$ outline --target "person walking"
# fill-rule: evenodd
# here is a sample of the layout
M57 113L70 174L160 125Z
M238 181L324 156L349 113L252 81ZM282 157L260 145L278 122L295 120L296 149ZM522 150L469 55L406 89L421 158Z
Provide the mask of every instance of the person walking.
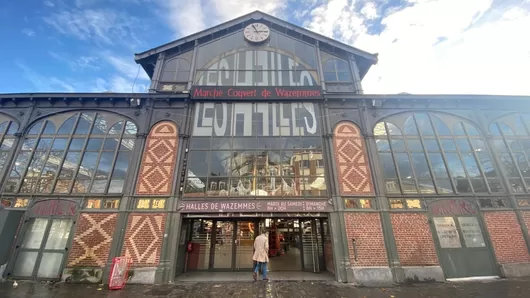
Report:
M267 264L269 260L268 256L269 248L268 234L266 230L262 230L264 231L255 239L254 244L254 248L253 261L255 261L255 265L253 275L254 280L256 281L260 271L262 273L262 277L264 281L268 281L267 272Z

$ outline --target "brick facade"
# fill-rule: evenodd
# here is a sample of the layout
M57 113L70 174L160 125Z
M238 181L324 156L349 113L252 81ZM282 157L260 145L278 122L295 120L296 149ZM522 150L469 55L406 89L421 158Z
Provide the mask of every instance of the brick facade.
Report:
M116 213L81 213L77 225L67 263L69 267L105 267L109 254L118 217Z
M530 211L522 211L521 214L522 216L527 229L530 229Z
M421 213L392 213L391 218L392 226L400 262L402 266L430 266L439 265L438 259L432 234L428 223L428 219L426 215Z
M354 124L350 122L341 122L334 128L334 152L336 164L338 172L337 174L339 182L340 192L341 195L372 195L374 192L365 144L364 138L362 136L359 128Z
M345 215L346 234L349 250L350 261L355 266L388 266L388 260L384 241L380 215L379 213L370 213L346 212ZM355 261L355 254L352 239L356 239L357 261Z
M530 262L530 256L524 240L521 228L516 217L515 211L500 211L498 212L484 212L484 217L486 224L493 246L497 260L500 264L515 263Z
M178 133L177 126L172 122L168 121L164 121L153 126L147 140L140 170L136 189L136 193L142 195L169 195L173 184L178 144Z
M131 213L128 219L124 245L122 255L132 258L132 267L147 267L158 266L160 259L160 255L163 239L165 229L166 215L165 213Z

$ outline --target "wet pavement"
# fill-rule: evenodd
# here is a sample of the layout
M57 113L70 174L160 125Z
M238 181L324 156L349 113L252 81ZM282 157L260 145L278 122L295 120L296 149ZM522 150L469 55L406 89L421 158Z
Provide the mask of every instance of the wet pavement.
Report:
M458 283L444 283L405 285L392 288L360 288L334 282L288 282L284 281L258 282L197 283L181 283L173 285L127 285L124 290L110 291L105 287L94 285L66 284L56 284L52 285L44 283L20 282L17 288L13 288L12 282L0 283L0 298L71 298L92 298L151 297L202 298L208 297L223 298L249 298L253 297L268 298L315 298L320 297L337 298L341 297L376 298L405 298L430 297L434 298L445 297L478 297L493 298L530 297L530 279L516 279Z

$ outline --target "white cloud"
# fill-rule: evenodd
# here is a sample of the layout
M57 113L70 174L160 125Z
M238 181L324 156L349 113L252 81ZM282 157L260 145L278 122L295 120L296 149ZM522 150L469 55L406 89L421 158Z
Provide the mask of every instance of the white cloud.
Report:
M78 58L73 57L67 53L58 53L53 51L49 51L49 55L55 59L62 62L68 64L71 69L75 71L81 71L86 69L91 70L98 70L101 68L99 64L100 62L98 57L94 56L82 56Z
M120 73L130 79L145 80L149 80L149 78L145 72L141 67L141 66L134 63L132 57L130 58L116 56L107 52L102 53L102 57Z
M137 37L136 31L143 30L145 25L138 18L131 16L124 12L102 9L77 9L65 8L65 10L53 13L49 16L45 17L44 21L62 34L74 37L81 40L92 41L103 47L117 44L126 45L133 47L141 43Z
M53 2L49 1L44 1L44 5L50 7L55 7L55 4Z
M371 2L366 2L361 10L361 14L363 15L368 19L374 19L378 17L378 14L377 9L375 3Z
M76 88L70 83L53 76L50 77L40 74L25 64L21 62L16 62L16 64L22 71L24 77L31 82L33 86L37 92L75 92Z
M281 13L286 4L286 0L270 0L266 1L258 0L226 0L222 1L214 0L156 0L162 11L166 15L168 23L178 37L189 35L226 21L236 18L244 14L257 10L276 15Z
M34 30L28 28L24 28L22 31L22 33L30 37L34 37L36 34Z
M345 0L332 0L312 10L312 20L306 25L311 29L331 37L337 38L360 49L379 54L379 63L370 70L363 82L365 93L422 93L521 94L530 94L530 86L526 75L530 66L530 40L527 36L526 28L530 28L530 5L512 1L504 2L500 6L490 0L409 0L415 5L386 12L381 21L383 31L376 35L370 34L366 23L372 16L366 12L366 4L359 12Z

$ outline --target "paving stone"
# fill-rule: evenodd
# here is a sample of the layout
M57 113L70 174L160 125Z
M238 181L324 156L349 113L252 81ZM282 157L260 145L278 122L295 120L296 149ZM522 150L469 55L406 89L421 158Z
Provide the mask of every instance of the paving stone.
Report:
M113 291L93 285L71 284L61 284L49 285L45 283L25 282L19 282L18 288L13 288L11 282L0 283L0 298L7 298L125 298L163 297L186 298L295 298L408 298L431 297L435 298L450 297L473 297L496 298L530 297L530 278L481 282L420 284L401 286L390 288L361 288L335 282L288 282L284 281L270 282L237 282L215 283L183 283L172 285L127 285L125 289Z

